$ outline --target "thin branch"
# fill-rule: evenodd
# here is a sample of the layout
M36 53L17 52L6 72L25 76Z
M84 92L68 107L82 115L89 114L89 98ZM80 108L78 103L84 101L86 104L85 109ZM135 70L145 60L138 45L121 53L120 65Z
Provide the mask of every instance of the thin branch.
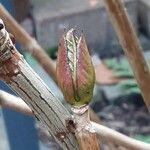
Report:
M20 98L12 95L8 93L1 90L0 91L0 106L3 106L1 107L11 109L15 111L26 115L33 116L33 114L31 110L27 104Z
M131 66L134 73L135 79L136 79L140 89L146 105L150 112L150 74L148 66L146 62L142 53L142 49L140 45L134 30L130 20L127 13L126 9L125 9L121 0L104 0L106 8L107 11L110 17L110 19L118 36L120 42Z
M0 4L0 16L4 21L8 30L14 35L16 39L25 49L26 50L35 58L47 73L55 82L57 85L57 82L55 72L55 66L53 61L46 53L44 49L39 45L37 41L28 34L15 20L3 6L4 5ZM94 111L90 108L89 107L91 119L96 122L100 122L100 120L99 118Z
M87 128L89 129L87 130L94 130L100 138L102 140L108 141L123 147L128 149L131 150L150 150L150 144L145 143L134 139L124 135L107 127L104 126L93 122L91 122L91 126Z
M73 114L75 121L75 125L77 129L76 130L75 134L76 136L81 150L99 150L100 148L98 139L95 132L91 132L91 131L85 129L86 125L90 124L89 110L89 106L85 106L78 108L72 107Z

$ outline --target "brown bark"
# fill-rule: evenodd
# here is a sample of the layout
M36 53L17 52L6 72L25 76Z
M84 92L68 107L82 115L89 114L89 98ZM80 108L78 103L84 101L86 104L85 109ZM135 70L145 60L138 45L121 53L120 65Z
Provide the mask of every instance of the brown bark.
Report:
M110 19L115 30L117 34L118 38L120 42L131 66L134 73L135 79L136 79L142 95L144 99L146 105L150 112L150 78L149 69L147 64L144 58L142 53L142 49L139 43L136 35L130 20L126 10L125 9L121 0L104 0L106 8L107 11L110 17Z
M86 109L86 106L82 108L75 108L71 109L73 110L73 115L75 120L75 124L77 129L75 133L78 142L81 150L100 150L100 147L99 143L96 133L93 129L93 131L86 128L88 125L89 127L89 128L93 126L90 126L90 120L89 113L89 109ZM80 112L83 110L83 113ZM85 107L85 111L84 109Z
M77 135L76 133L76 136L78 140L80 148L80 150L100 150L99 147L99 145L96 134L94 133L88 132L90 131L83 130L83 131L78 133Z

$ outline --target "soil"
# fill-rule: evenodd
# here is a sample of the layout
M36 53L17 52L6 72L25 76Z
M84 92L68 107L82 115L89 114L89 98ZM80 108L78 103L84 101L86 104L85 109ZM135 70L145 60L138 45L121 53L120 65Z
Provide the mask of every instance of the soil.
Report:
M139 134L146 135L150 135L150 118L148 113L145 107L145 106L138 107L138 108L133 105L128 105L124 103L122 106L112 105L104 107L100 113L99 114L101 115L99 115L101 119L103 124L109 127L127 135L132 136Z
M96 112L102 121L103 124L109 127L127 135L132 136L139 134L146 135L150 135L150 119L148 111L140 94L133 94L121 96L115 99L111 100L107 100L106 96L105 95L105 90L102 92L104 93L100 101L96 102L93 106L93 108ZM96 67L95 66L96 74L96 81L100 86L105 85L111 85L119 82L119 79L113 77L113 75L112 71L107 68L104 64L101 64ZM112 103L113 100L113 105L109 103ZM97 75L101 74L101 76Z
M100 119L102 122L102 124L108 127L126 135L132 137L139 136L145 137L150 136L150 120L149 113L147 109L144 104L142 97L140 94L134 94L126 96L120 97L119 97L113 100L114 103L110 105L105 96L102 100L98 102L97 102L93 105L92 106L100 118ZM107 141L109 143L102 144L101 142L101 150L122 150L122 148L117 145L112 144Z

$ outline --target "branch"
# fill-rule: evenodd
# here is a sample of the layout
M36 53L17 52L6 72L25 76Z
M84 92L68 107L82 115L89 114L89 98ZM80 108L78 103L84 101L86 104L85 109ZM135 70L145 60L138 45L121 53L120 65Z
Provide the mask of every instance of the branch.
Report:
M148 66L146 62L142 53L142 49L139 43L136 35L130 20L121 0L104 0L106 8L107 11L110 17L110 19L118 36L120 42L131 66L134 73L135 78L137 81L138 85L140 89L146 105L150 112L150 74Z
M76 136L81 150L100 150L99 141L97 137L96 132L94 132L91 130L86 130L85 128L89 123L90 125L89 109L88 110L89 106L87 105L79 108L78 106L78 108L72 107L73 115L75 122L76 130L75 134Z
M27 63L23 57L18 53L11 40L8 33L5 29L5 27L1 19L0 22L1 26L0 31L0 78L29 105L36 118L46 125L47 128L50 133L55 139L56 141L63 149L74 150L78 149L78 145L75 136L67 130L65 121L70 117L71 117L71 115L57 98L53 95L49 89L45 84L40 78Z
M26 115L33 116L33 115L32 111L26 103L20 98L12 95L8 93L1 90L0 91L0 106L3 106L1 107L11 109L15 111Z
M150 144L145 143L131 138L120 133L109 128L99 124L92 122L91 123L90 129L88 126L88 129L91 130L91 129L95 131L102 141L103 140L108 141L123 147L128 149L131 150L150 150Z
M6 25L6 26L9 30L15 37L18 42L35 58L47 73L55 82L57 85L57 82L55 72L55 66L53 62L42 48L35 39L30 36L15 20L3 6L4 5L0 4L0 16L4 21ZM90 111L90 115L92 120L98 123L101 121L94 111L90 108L89 107Z

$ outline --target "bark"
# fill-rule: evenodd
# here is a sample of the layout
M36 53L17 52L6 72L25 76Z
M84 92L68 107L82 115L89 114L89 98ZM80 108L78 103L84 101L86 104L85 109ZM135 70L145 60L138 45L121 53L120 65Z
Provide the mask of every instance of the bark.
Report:
M150 112L150 91L149 93L150 87L150 75L148 66L146 62L142 53L142 49L140 45L134 30L130 20L121 0L104 0L106 8L107 11L110 17L110 19L115 30L117 34L118 38L120 42L131 66L134 73L135 79L136 79L142 95L144 99L146 105Z
M73 115L75 120L75 124L77 129L75 133L81 150L98 150L100 149L100 145L95 131L90 130L86 130L85 127L89 125L90 125L89 109L85 107L81 108L73 108ZM85 108L86 109L83 113L79 113Z

